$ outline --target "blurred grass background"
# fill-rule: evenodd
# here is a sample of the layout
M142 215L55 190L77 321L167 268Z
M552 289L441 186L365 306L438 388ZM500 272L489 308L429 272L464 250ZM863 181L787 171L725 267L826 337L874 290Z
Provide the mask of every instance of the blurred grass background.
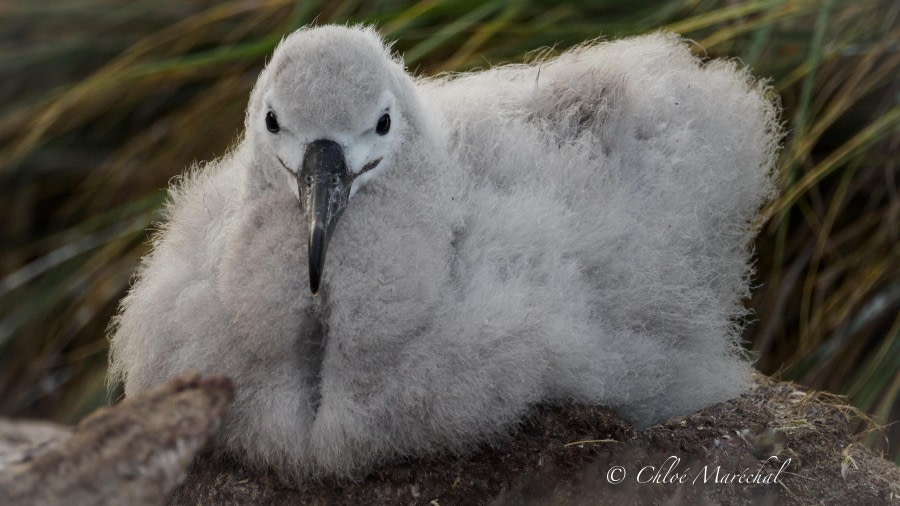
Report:
M240 134L248 93L266 57L284 34L306 23L359 22L376 23L416 73L425 75L524 60L529 51L549 46L557 51L597 36L614 38L667 28L695 40L700 56L738 58L772 83L782 102L788 135L780 161L781 197L765 210L761 237L757 240L758 271L752 304L757 316L745 335L762 371L842 395L881 424L900 420L900 236L897 158L900 127L900 3L893 0L632 1L388 0L293 1L289 0L62 0L35 2L0 0L0 255L0 414L47 417L70 423L108 401L104 383L107 344L104 331L138 261L148 248L147 231L164 199L167 181L194 161L220 157ZM880 431L864 433L865 442L900 459L900 432L896 423L886 429L894 444L889 450Z

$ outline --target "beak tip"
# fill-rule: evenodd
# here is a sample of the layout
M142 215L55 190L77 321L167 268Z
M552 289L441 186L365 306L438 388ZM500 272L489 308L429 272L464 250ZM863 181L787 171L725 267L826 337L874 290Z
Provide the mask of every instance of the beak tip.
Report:
M320 273L315 270L316 269L310 268L310 290L312 295L315 296L318 294L320 287L320 281L321 277Z
M314 296L319 292L327 245L327 234L324 228L320 227L313 227L310 235L309 252L309 273L310 291Z

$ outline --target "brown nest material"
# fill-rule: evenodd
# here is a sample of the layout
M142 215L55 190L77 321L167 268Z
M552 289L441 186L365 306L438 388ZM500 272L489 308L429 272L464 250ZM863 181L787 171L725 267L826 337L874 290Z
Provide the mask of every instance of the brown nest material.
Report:
M0 421L0 503L45 504L76 498L80 504L126 503L223 504L477 504L735 504L896 504L900 495L900 468L857 443L850 424L859 416L837 396L802 390L756 373L752 389L740 397L638 432L609 410L573 405L537 407L505 441L482 446L465 455L410 459L383 468L356 482L312 482L289 486L272 474L244 468L231 459L207 455L192 459L218 429L233 392L229 381L221 377L183 376L158 389L92 415L72 430L42 422ZM185 481L181 484L189 463L194 462Z

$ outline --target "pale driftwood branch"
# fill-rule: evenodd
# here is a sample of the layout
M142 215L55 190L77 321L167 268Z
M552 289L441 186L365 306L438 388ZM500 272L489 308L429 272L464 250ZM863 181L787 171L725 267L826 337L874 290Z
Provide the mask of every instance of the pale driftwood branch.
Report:
M20 450L7 456L5 465L0 470L0 504L126 504L130 505L163 504L176 486L182 482L188 467L195 457L221 425L226 407L233 397L231 381L219 375L203 379L197 374L188 374L177 378L161 387L112 407L100 410L79 423L68 436L64 430L45 429L44 434L24 429L22 423L8 425L17 429L21 439L29 437L42 443L24 452Z

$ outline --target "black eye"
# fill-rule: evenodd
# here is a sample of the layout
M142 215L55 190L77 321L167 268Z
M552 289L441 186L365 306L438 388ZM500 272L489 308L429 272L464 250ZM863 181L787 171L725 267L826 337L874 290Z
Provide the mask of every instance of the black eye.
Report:
M379 135L383 135L387 134L390 129L391 124L391 120L389 114L385 113L380 118L376 126L376 131Z
M269 132L275 133L279 131L280 129L277 119L273 111L268 111L265 118L266 126Z
M313 177L310 175L306 175L305 178L304 178L307 185L307 186L311 186L313 183Z

